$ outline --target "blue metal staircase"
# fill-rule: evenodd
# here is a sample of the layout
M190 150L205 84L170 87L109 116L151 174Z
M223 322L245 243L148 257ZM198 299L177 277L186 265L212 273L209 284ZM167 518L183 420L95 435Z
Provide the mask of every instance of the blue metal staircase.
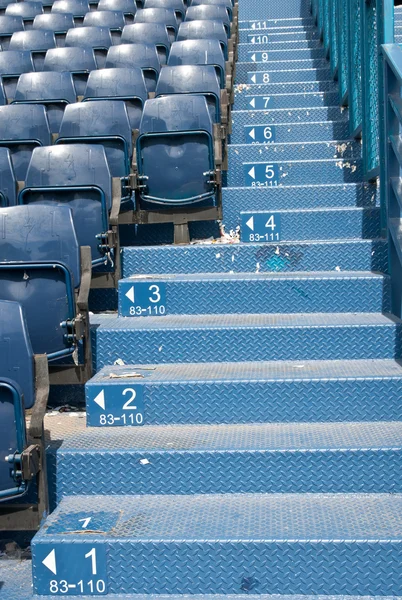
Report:
M298 596L402 596L402 321L392 314L387 242L381 228L379 189L365 179L361 143L350 135L348 109L339 107L339 94L307 0L274 1L239 0L240 39L227 186L223 191L223 221L228 237L184 245L137 245L146 232L122 248L123 277L119 282L117 310L91 316L94 377L85 385L86 413L51 413L44 422L49 437L47 460L52 512L33 541L33 592L28 562L0 561L0 599L17 600L54 596L146 599L153 595L169 598L241 597ZM396 11L396 37L402 26L402 11Z

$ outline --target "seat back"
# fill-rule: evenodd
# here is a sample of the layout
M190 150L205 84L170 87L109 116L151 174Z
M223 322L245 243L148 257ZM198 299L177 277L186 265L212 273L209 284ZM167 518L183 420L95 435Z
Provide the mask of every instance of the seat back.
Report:
M125 19L126 24L134 23L134 18L137 11L137 6L134 0L99 0L98 7L98 11L119 11L123 12Z
M0 43L3 50L9 50L9 44L12 34L15 32L24 30L24 24L21 16L1 15L0 18Z
M19 182L25 180L26 173L33 149L38 146L51 144L51 135L44 105L34 104L12 104L12 105L0 107L0 145L9 148L16 178Z
M16 204L17 183L15 177L10 154L8 148L4 147L0 147L0 207L12 206Z
M110 171L113 177L127 177L130 172L130 168L132 152L132 133L126 107L123 101L113 100L102 100L97 101L90 101L68 105L65 110L60 129L60 133L57 143L70 143L101 144L105 149Z
M25 29L31 29L35 16L43 13L43 6L41 2L33 1L23 1L25 2L20 2L9 4L6 9L5 12L6 15L14 16L18 16L22 17L24 24Z
M33 353L26 320L24 312L19 302L0 300L0 354L2 359L0 365L0 379L7 379L12 380L18 384L22 391L24 396L24 407L28 409L32 407L35 399L34 380L34 364ZM4 215L3 214L1 222L3 221Z
M97 11L88 13L85 15L83 25L86 26L93 26L107 28L109 29L114 44L119 44L122 30L125 25L125 19L122 11L104 11Z
M9 45L9 49L13 51L30 51L33 59L35 70L39 71L43 69L44 58L48 49L56 47L56 40L53 32L49 30L33 30L15 32L12 36Z
M178 31L177 41L193 40L200 39L214 39L219 41L226 60L228 59L228 41L226 31L224 25L221 21L203 20L196 20L192 21L186 21L181 24Z
M38 206L18 206L0 209L0 220L2 224L2 236L0 240L0 299L19 301L23 307L34 354L47 354L50 361L72 353L77 347L77 341L69 333L70 324L75 318L75 299L74 288L80 286L80 252L73 223L71 210L67 207Z
M146 87L148 92L154 92L156 88L156 82L159 76L161 67L158 56L156 46L144 44L123 44L116 46L110 48L107 54L105 68L126 68L137 67L141 68L143 73Z
M5 12L6 7L10 4L15 3L16 3L17 0L0 0L0 15L3 15Z
M168 66L189 65L213 65L216 71L220 82L221 89L225 89L225 61L221 46L218 40L204 39L198 40L191 40L176 42L173 43L170 51L168 62Z
M122 44L129 43L134 43L151 45L156 46L160 63L161 64L166 64L171 44L168 32L166 26L160 23L137 23L130 25L126 25L123 30L121 40Z
M162 69L156 88L156 97L165 96L175 94L184 94L201 95L206 98L212 121L216 123L220 122L220 87L216 72L214 67L209 65L199 65L189 66L185 65L172 67L167 66Z
M108 230L108 215L112 202L112 180L104 148L99 145L76 144L66 145L60 145L38 148L34 152L28 170L24 190L20 193L19 200L20 204L29 205L34 204L38 205L67 206L72 210L73 219L79 245L91 247L92 260L94 264L104 261L104 252L101 246L101 240L98 236Z
M65 40L65 47L91 47L94 51L95 56L98 68L104 68L107 51L113 44L111 34L109 29L105 27L89 26L85 26L73 29L68 31Z
M178 24L174 10L165 8L146 8L137 11L134 19L134 23L159 23L166 26L169 36L170 42L175 41L178 29Z
M34 67L32 57L30 51L11 51L9 50L4 52L0 52L0 76L3 84L6 97L9 102L14 98L18 78L21 74L34 71Z
M210 176L215 167L213 148L213 127L205 98L201 96L185 95L175 95L149 100L145 103L140 129L140 134L137 140L137 164L139 180L145 184L140 187L140 196L143 201L149 204L177 206L191 204L211 198L215 195L215 188Z
M81 96L84 94L89 72L97 68L94 52L92 48L72 47L66 47L49 50L46 54L44 65L44 71L68 71L72 73L77 96Z
M228 37L230 36L230 20L228 12L225 6L216 4L210 5L201 4L197 6L191 5L186 12L185 21L201 20L205 20L222 21L225 27Z
M19 77L13 104L22 103L32 103L45 105L51 133L58 133L65 107L68 104L76 102L76 93L71 73L67 72L34 72L36 73L23 74Z
M175 10L174 11L176 15L176 18L179 24L184 20L186 9L183 0L145 0L144 8L163 8L171 10Z
M148 96L143 74L142 70L138 67L129 68L106 68L98 71L94 71L90 73L84 97L84 100L105 99L114 99L124 100L129 118L131 129L138 129L144 104Z
M33 29L43 29L53 31L56 39L57 47L64 47L65 43L65 38L67 31L75 26L72 13L51 13L49 14L37 15L34 20L33 25Z
M87 0L55 0L52 6L51 13L69 13L73 14L74 21L76 25L82 24L85 14L90 11L90 6Z
M226 10L231 21L232 21L233 15L233 5L231 0L191 0L191 7L202 5L220 6L224 6Z

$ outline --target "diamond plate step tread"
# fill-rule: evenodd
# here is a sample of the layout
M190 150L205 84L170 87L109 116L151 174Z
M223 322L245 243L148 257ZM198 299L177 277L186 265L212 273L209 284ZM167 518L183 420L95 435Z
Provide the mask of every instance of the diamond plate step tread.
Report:
M261 69L253 71L250 77L250 83L258 83L258 74L255 82L251 77L260 72L262 78L264 74L269 73L269 78L265 83L305 82L321 80L328 80L331 76L331 72L329 68L296 68L292 70L288 70L284 68L270 69L264 69L262 64ZM247 71L242 72L236 68L236 76L235 83L237 84L241 83L241 78L245 79Z
M317 92L286 94L279 94L271 96L269 102L266 96L261 95L257 95L257 98L249 93L237 94L234 105L234 110L253 110L253 103L260 101L264 103L268 101L268 105L273 103L277 108L284 109L297 109L305 106L312 107L334 106L339 98L338 92Z
M151 294L150 287L156 284L159 290L163 290L163 304L166 314L209 314L286 313L333 312L335 306L337 312L390 312L390 281L388 276L366 272L348 273L333 271L324 273L272 274L200 274L135 275L130 278L124 278L119 281L119 314L125 316L130 307L135 306L138 286L141 290L145 288L147 297Z
M308 93L321 92L338 92L337 84L332 80L323 81L290 83L255 84L238 84L234 86L235 94L235 98L237 98L243 94L248 95L268 95L287 94L287 95Z
M64 498L32 542L34 585L46 587L53 573L46 574L40 564L52 548L64 552L71 550L76 558L95 545L106 552L104 577L108 579L108 591L124 593L240 593L246 589L260 593L341 594L401 595L400 563L402 552L402 494L244 494L206 495L186 496L74 496ZM77 532L77 520L84 515L103 515L94 531L86 532L84 548L82 532Z
M277 49L271 49L266 52L268 56L260 57L261 50L257 51L249 48L250 44L240 44L238 48L238 58L240 62L256 62L261 65L266 65L273 61L303 60L306 59L326 59L326 54L324 48L307 48L283 49L285 50ZM258 55L253 58L256 53Z
M267 62L255 62L250 59L236 63L236 81L247 80L248 74L252 72L269 72L272 77L272 81L276 80L275 72L292 71L305 71L310 69L314 69L318 71L324 71L328 70L328 61L324 58L302 58L298 60L289 58L290 59L285 59L271 60ZM286 69L284 69L284 65L286 65Z
M146 317L139 319L119 318L115 315L92 315L91 320L92 348L95 371L119 359L129 363L217 362L283 360L331 360L397 358L401 355L402 325L395 317L374 313L314 313L310 314L216 315L172 315L163 317Z
M361 158L361 143L354 141L337 141L315 142L302 142L255 144L232 144L228 146L229 168L238 168L238 162L255 162L287 160L309 160L342 159L357 159Z
M314 107L294 109L250 110L237 110L232 112L232 116L233 126L238 127L256 125L269 125L307 123L318 123L328 121L343 121L347 122L348 118L347 110L342 111L340 107L336 106L330 107Z
M271 4L263 3L259 0L247 0L247 3L241 3L239 11L239 18L243 20L249 19L254 20L260 19L263 20L280 20L297 17L311 19L311 12L309 3L299 0L288 0L286 4L270 3Z
M312 161L307 160L270 160L269 164L277 165L277 174L273 176L274 185L281 185L288 186L308 184L325 184L329 181L333 183L359 183L362 179L362 161L354 159L316 159ZM265 164L263 160L251 162L238 160L240 164L236 164L232 157L232 162L227 177L228 187L271 187L265 176ZM260 180L248 176L252 168L263 164L263 172ZM261 147L261 154L264 152Z
M264 43L258 44L245 42L238 45L239 50L243 48L242 52L249 50L258 51L283 50L310 49L322 49L322 43L317 37L316 39L306 40L301 39L289 41L273 41L269 40L268 43Z
M300 27L316 25L315 24L314 20L310 14L309 16L305 17L276 18L272 19L263 19L262 21L266 23L266 27L262 27L261 20L258 19L248 19L250 20L239 19L239 29L250 29L255 31L256 24L260 23L259 29L264 29L272 27Z
M149 273L204 273L207 267L208 272L268 272L325 271L339 269L343 271L352 270L369 270L386 272L388 263L387 245L385 240L365 240L339 241L330 242L326 241L317 242L281 243L277 245L265 244L195 244L180 246L150 246L126 247L122 248L123 260L123 276L127 277L134 274Z
M350 140L349 126L346 120L333 121L307 122L280 124L274 124L268 123L270 126L275 128L275 139L276 143L299 143L300 139L304 139L305 143L310 142L336 141ZM261 126L265 128L267 124L255 123L247 123L242 126L235 127L231 136L231 145L250 143L257 145L251 136L252 127ZM281 115L274 115L275 119L282 118L286 121L286 114ZM326 109L320 106L321 111ZM288 118L291 119L288 113Z
M50 437L47 454L49 478L57 497L51 499L54 507L65 495L101 495L238 493L401 493L402 485L399 475L402 464L402 423L388 422L369 423L295 423L211 425L147 425L136 429L135 436L129 427L85 427L85 417L70 418L67 413L46 417L45 425Z
M239 30L239 43L251 43L257 47L265 45L270 42L285 42L302 41L306 42L320 39L319 34L315 28L306 29L304 28L301 30L295 30L283 31L279 30L267 32L260 32L256 30ZM255 38L255 43L251 42L250 36Z
M285 209L295 209L347 207L373 207L378 205L377 189L375 185L355 184L332 184L319 186L281 186L273 188L224 188L222 192L223 216L223 222L226 231L233 230L240 225L240 212L251 208L257 211L264 211L268 208L273 212Z

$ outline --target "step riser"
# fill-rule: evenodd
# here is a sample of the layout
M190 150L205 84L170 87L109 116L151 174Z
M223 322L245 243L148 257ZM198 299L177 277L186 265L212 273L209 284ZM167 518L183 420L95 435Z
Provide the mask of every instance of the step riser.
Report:
M268 32L261 32L253 30L239 30L239 42L249 44L255 45L256 47L266 45L271 42L281 42L304 41L306 42L320 39L319 33L317 31L315 27L310 29L301 31L275 32L272 31ZM252 38L254 38L255 42L252 42Z
M163 304L165 314L174 314L181 315L188 314L199 315L203 314L292 313L333 312L335 308L337 312L386 312L390 311L389 294L389 280L366 278L346 279L338 280L334 278L309 280L305 279L283 279L275 278L268 280L247 279L234 281L220 280L198 281L173 281L148 278L139 287L149 287L155 285L164 290L165 298ZM130 316L129 309L136 306L124 296L131 289L137 290L139 279L119 281L119 315Z
M282 71L293 71L311 69L324 70L328 69L328 62L324 59L303 58L303 60L280 59L267 62L255 62L250 59L247 61L237 63L236 68L236 81L245 81L250 72L258 72L265 71L270 73L274 73L273 78L273 82L275 82L275 72Z
M347 142L339 143L335 142L317 143L306 143L282 144L275 142L276 143L230 145L228 150L229 162L229 168L240 169L239 163L260 162L274 162L290 160L303 160L348 159L361 159L361 145L356 142Z
M139 247L123 248L123 276L128 277L132 275L146 273L160 274L175 273L205 273L207 267L209 273L234 273L261 272L283 272L331 270L338 266L341 270L360 270L387 271L387 246L385 241L380 240L372 242L361 242L278 244L212 245L193 246L189 249L180 247Z
M246 62L248 63L258 61L259 64L266 64L266 62L277 61L299 60L308 59L326 59L326 54L324 49L320 48L313 49L309 48L299 49L301 48L286 50L267 50L268 57L261 56L261 52L265 52L258 49L257 53L254 49L249 49L247 44L240 44L238 50L238 60L241 62ZM254 59L251 57L255 54L256 55Z
M265 106L267 103L267 108L288 109L301 108L305 106L314 107L335 106L338 100L338 92L320 93L298 94L278 96L270 96L269 102L266 96L255 96L248 90L246 93L237 95L234 105L234 110L252 110L257 106Z
M262 66L258 71L256 70L251 71L248 67L244 69L238 68L240 65L236 69L236 78L235 83L260 84L266 83L307 82L321 80L326 81L331 78L331 74L330 70L326 68L312 69L306 68L303 70L296 68L292 70L286 70L286 66L284 65L283 69L272 69L268 67L266 69Z
M298 118L289 116L289 110L282 114L278 110L275 114L274 120L278 120L278 114L284 122L287 117L292 124L269 125L272 137L276 143L297 143L302 139L306 142L331 141L337 140L341 142L350 138L349 129L349 124L345 121L339 121L315 123L297 123ZM254 133L255 141L251 135L253 125L242 125L234 128L231 138L231 144L250 144L263 143L265 126L259 127L259 133ZM251 113L253 122L266 121L269 111L255 119L255 113ZM308 114L302 118L304 119L308 118ZM236 115L241 115L244 113L236 113ZM246 117L241 121L247 121ZM329 110L323 108L322 111Z
M402 493L402 484L399 476L402 466L402 450L359 450L249 451L161 451L144 452L124 449L124 461L122 457L123 450L96 452L59 452L58 457L48 453L50 480L55 482L57 473L57 498L52 498L53 507L63 496L86 495L107 495L172 494L177 495L235 493ZM150 464L140 464L145 457Z
M231 143L241 143L239 133L243 138L243 133L242 129L244 126L263 125L290 124L296 124L300 125L304 124L315 123L321 126L321 122L330 121L344 122L347 126L347 114L343 112L337 107L325 107L321 108L302 108L290 110L289 109L257 110L243 110L233 111L232 115L233 127L233 133L231 139ZM305 139L303 136L302 141L309 141L309 138ZM301 137L296 141L300 142ZM332 123L327 124L332 126Z
M96 370L122 359L126 364L140 364L169 363L249 361L284 360L344 360L379 358L395 358L400 354L401 326L333 327L328 328L319 326L303 328L279 327L218 328L208 327L197 329L115 329L110 318L110 328L91 328L94 365Z
M292 162L270 161L270 163L260 160L259 174L253 179L247 175L253 167L259 166L257 162L251 163L244 163L239 159L235 161L232 160L228 174L227 183L229 187L269 187L277 185L289 186L311 184L341 183L359 183L362 179L362 174L361 161L351 160L342 161L330 160L321 162L297 161ZM267 180L264 174L266 168L266 164L276 165L276 173L271 179ZM325 236L314 239L326 239ZM330 237L333 239L334 235Z

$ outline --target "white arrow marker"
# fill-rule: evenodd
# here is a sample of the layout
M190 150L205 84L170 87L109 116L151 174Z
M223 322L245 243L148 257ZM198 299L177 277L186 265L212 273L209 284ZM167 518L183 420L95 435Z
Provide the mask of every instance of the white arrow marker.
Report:
M56 560L55 550L53 549L46 557L42 562L42 564L46 567L55 575L57 575Z
M246 223L247 226L253 231L254 231L254 217L252 216Z
M132 286L125 295L133 304L135 300L134 287L134 286Z
M255 139L255 130L254 127L250 132L249 130L249 135L254 141Z
M252 37L251 39L251 43L253 43L254 45L255 41L255 37Z
M255 167L252 167L248 173L249 176L253 179L255 179Z
M94 398L94 402L100 406L104 411L105 409L105 397L104 390L100 390L102 391L98 393L98 395Z
M251 98L253 99L249 102L250 106L253 106L251 107L255 108L255 98Z
M88 517L88 518L79 519L79 522L83 522L82 529L86 529L88 526L88 525L92 519L92 517Z
M251 78L251 80L255 85L256 81L256 75L252 75Z
M251 57L252 61L255 62L256 62L256 56L254 53Z
M255 23L252 23L251 28L254 29L255 29L256 26Z

